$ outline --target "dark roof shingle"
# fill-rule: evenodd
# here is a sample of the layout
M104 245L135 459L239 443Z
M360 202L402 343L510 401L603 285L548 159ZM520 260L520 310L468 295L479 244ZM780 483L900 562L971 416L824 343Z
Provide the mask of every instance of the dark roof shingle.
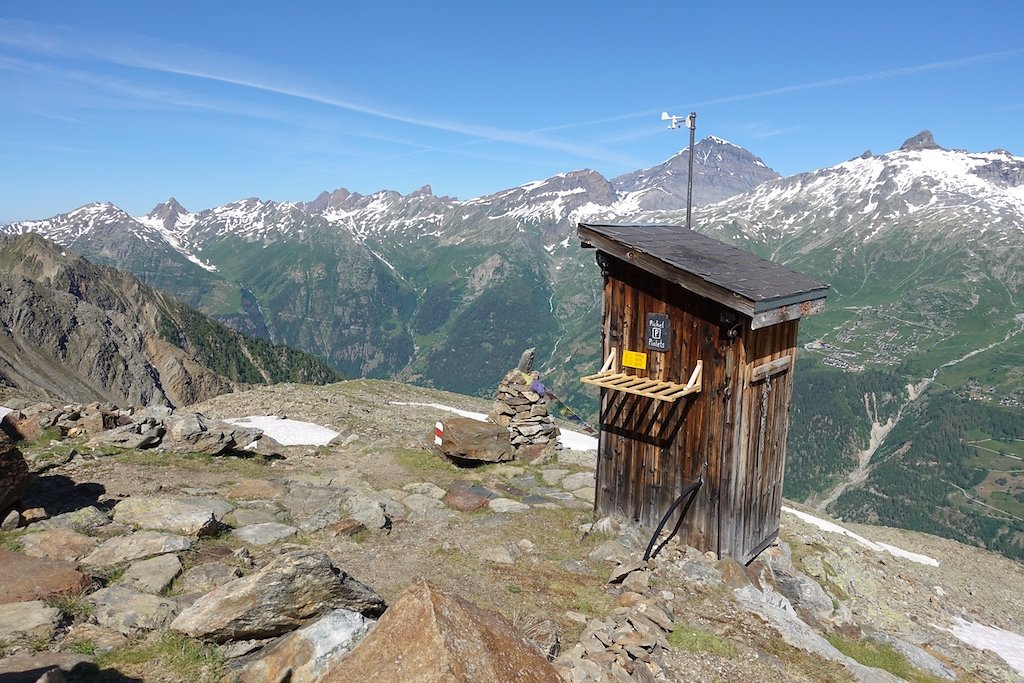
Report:
M679 226L651 225L612 225L580 224L577 232L581 241L619 258L627 259L630 252L638 252L647 255L681 275L698 278L733 296L713 299L749 313L759 313L776 308L826 297L829 286L802 274L716 239ZM688 284L683 277L682 286Z

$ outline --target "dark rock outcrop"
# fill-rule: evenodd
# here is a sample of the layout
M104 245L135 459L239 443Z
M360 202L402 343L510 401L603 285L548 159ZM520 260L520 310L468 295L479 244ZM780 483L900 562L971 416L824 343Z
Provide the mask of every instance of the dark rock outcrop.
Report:
M31 477L27 464L21 453L14 445L6 433L0 431L0 513L20 498L30 483Z

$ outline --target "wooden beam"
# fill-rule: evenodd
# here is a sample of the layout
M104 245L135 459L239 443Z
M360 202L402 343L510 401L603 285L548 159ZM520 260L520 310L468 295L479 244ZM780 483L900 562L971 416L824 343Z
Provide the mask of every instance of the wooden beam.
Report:
M751 368L750 379L752 383L761 381L770 376L776 375L789 369L792 362L792 355L788 355Z
M823 312L825 308L825 298L822 298L781 307L755 314L751 319L751 330L755 330Z

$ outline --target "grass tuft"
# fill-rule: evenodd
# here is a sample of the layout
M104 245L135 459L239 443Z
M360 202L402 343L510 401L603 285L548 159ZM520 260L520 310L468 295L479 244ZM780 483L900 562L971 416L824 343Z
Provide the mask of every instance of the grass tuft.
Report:
M202 683L217 681L225 662L224 657L212 646L173 632L168 631L149 641L132 644L99 656L96 661L97 666L105 669L109 667L131 675L158 672L177 680L184 680Z
M889 644L866 640L855 640L837 634L826 637L828 641L838 650L863 665L885 670L912 683L938 683L943 680L914 668L907 659Z
M720 636L712 632L690 626L686 624L676 624L671 633L668 634L667 641L674 647L692 653L710 653L729 658L736 658L738 653L735 647Z

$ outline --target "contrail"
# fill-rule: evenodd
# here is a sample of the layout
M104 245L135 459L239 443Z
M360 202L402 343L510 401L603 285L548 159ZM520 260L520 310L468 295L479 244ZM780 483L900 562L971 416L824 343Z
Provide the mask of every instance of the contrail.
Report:
M791 93L892 78L939 70L958 68L991 61L1010 58L1024 53L1024 48L1007 50L907 67L903 67L864 74L853 75L763 90L683 104L669 105L669 109L685 109L712 106ZM661 110L646 110L641 111L535 129L530 133L541 133L639 118L657 116Z
M138 36L129 40L81 41L80 37L66 28L51 29L29 21L0 19L0 43L35 53L99 61L164 73L191 77L235 85L313 102L385 120L463 135L495 142L504 142L565 152L596 160L628 166L635 164L637 160L607 150L541 136L537 131L524 132L440 119L430 119L401 113L326 94L314 85L297 86L294 75L277 70L276 77L266 75L273 70L266 66L225 54L199 48L146 39L149 44L140 48Z

